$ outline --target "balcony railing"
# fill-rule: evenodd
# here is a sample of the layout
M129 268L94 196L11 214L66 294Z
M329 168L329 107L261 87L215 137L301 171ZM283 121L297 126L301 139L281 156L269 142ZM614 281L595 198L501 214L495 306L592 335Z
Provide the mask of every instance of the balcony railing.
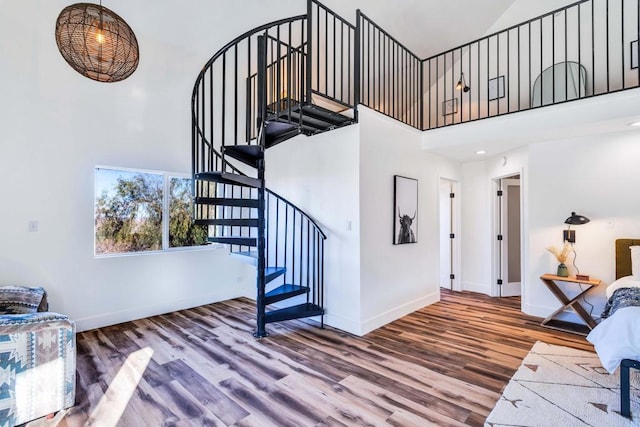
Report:
M356 25L360 50L360 103L421 130L433 129L635 88L640 85L640 70L638 66L640 30L640 0L583 0L431 57L422 60L359 11Z

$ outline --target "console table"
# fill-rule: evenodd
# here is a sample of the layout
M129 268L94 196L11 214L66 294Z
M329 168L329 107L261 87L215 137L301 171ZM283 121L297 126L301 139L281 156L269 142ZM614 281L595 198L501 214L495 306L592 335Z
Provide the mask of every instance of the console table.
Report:
M578 301L582 297L595 287L601 283L598 279L580 280L573 277L565 277L549 274L545 274L540 277L542 281L554 295L563 305L557 310L542 321L541 326L582 335L586 335L596 326L596 322ZM574 311L585 323L584 325L556 319L555 316L568 309ZM569 298L563 290L559 288L556 282L563 282L579 284L581 290L574 298Z

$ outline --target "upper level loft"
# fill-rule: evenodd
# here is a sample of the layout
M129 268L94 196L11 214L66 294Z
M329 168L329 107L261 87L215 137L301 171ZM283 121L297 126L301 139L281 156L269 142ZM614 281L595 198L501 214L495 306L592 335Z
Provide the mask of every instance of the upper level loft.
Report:
M257 137L255 123L262 117L297 125L282 140L300 132L308 134L331 129L334 125L319 117L322 126L306 115L334 113L344 116L346 124L358 121L358 105L363 105L421 131L428 131L424 140L431 141L431 148L458 143L465 138L439 137L442 129L473 122L484 123L484 119L504 116L523 111L553 111L549 107L560 104L587 105L584 99L603 99L602 95L620 93L640 86L640 70L638 66L640 30L640 0L582 0L428 58L421 58L358 9L354 24L315 0L307 0L306 14L267 24L245 34L227 45L203 68L193 97L194 119L201 124L198 132L208 130L210 134L201 136L208 141L221 140L223 144L254 143ZM573 112L573 116L590 117L586 112ZM254 55L261 48L262 64ZM632 114L631 108L623 104L626 114ZM263 45L258 44L258 37L264 37Z
M361 103L421 130L429 130L454 125L636 88L640 83L640 69L638 63L640 24L639 19L640 3L635 0L583 0L428 58L420 59L363 14L358 14L357 25L361 42Z

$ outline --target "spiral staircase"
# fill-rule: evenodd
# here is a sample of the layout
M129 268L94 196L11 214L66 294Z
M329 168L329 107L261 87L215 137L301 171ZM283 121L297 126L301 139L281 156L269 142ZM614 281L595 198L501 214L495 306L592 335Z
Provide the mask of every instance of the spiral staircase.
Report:
M329 21L326 17L335 14L317 2L309 0L307 14L272 22L249 31L224 46L205 64L196 81L192 98L192 150L194 217L196 224L208 226L210 242L229 245L232 254L256 266L257 278L255 337L267 337L266 324L299 318L319 316L323 326L324 244L326 235L310 216L285 198L268 189L265 180L265 150L298 135L313 135L355 123L353 70L349 70L337 86L335 62L333 66L334 84L326 84L319 68L329 66L327 47L318 40L321 30L319 16L324 13L323 28ZM338 21L352 32L350 23ZM333 32L338 28L334 18Z

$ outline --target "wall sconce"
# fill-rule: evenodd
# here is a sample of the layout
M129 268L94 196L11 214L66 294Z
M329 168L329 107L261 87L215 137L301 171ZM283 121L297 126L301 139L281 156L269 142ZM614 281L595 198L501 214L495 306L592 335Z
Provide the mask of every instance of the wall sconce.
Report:
M581 225L590 222L590 219L584 216L576 214L575 212L572 212L570 217L565 220L565 224L569 224L567 230L563 230L563 241L571 243L575 243L576 239L575 238L575 230L570 229L571 225Z
M455 88L459 91L461 90L466 93L470 91L470 87L468 86L467 85L464 77L464 73L461 73L461 76Z

